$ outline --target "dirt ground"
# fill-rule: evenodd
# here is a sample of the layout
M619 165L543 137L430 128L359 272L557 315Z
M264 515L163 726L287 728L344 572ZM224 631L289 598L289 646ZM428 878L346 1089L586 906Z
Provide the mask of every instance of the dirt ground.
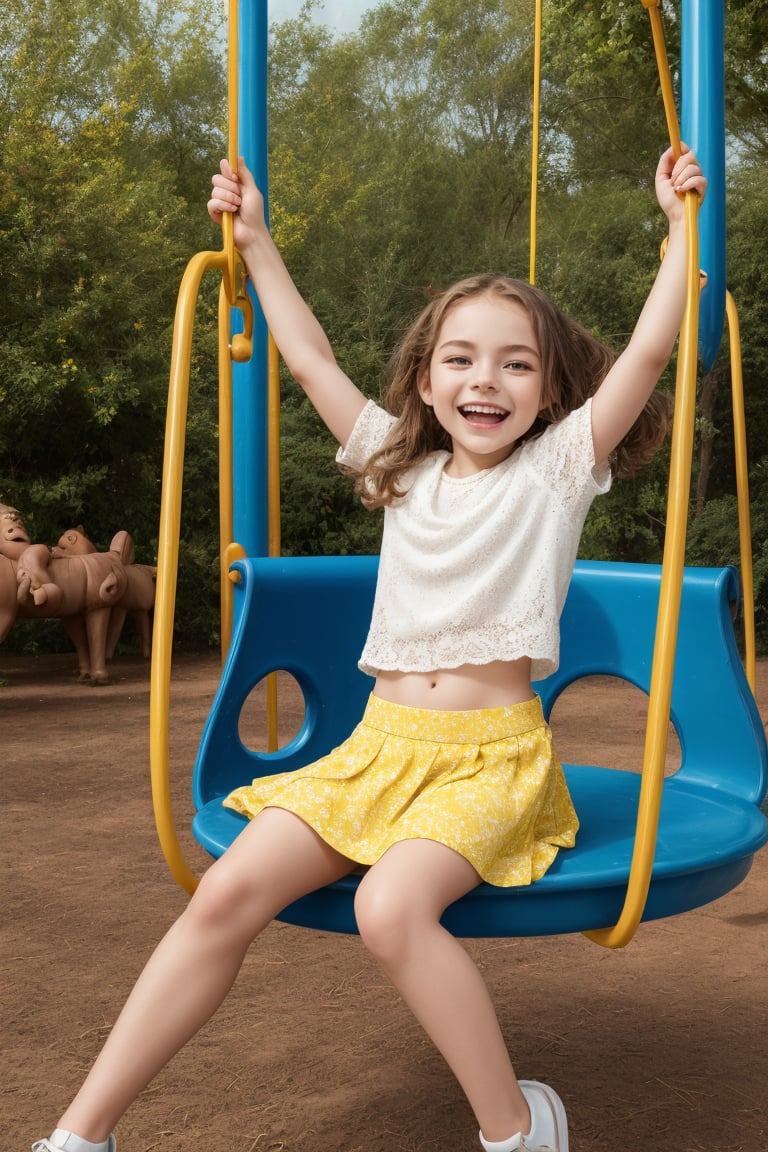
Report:
M154 834L148 775L148 667L136 657L117 660L114 684L97 690L75 684L70 657L14 659L0 654L0 713L2 720L3 981L1 1151L20 1152L49 1131L86 1070L151 948L187 900L166 871ZM519 1075L556 1084L569 1110L572 1152L758 1152L768 1149L768 852L761 853L743 886L712 906L642 928L627 950L605 951L578 936L468 943L492 989ZM218 1015L142 1096L116 1130L121 1152L467 1152L478 1147L472 1116L446 1068L356 938L309 931L275 923L250 952L234 991ZM619 682L600 680L558 701L553 720L564 760L625 764L641 756L643 717L639 692ZM218 675L215 655L176 658L171 719L173 791L187 857L200 870L206 861L189 834L188 770ZM762 664L758 692L763 718L768 717L768 665Z

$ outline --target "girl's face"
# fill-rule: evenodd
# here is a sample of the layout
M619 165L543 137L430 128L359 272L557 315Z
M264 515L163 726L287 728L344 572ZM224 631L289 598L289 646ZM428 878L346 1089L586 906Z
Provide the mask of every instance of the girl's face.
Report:
M419 373L418 386L422 400L433 408L436 418L452 439L453 457L445 470L450 476L461 477L492 467L509 456L520 438L530 429L542 406L542 382L539 350L529 315L522 306L491 293L463 300L448 311L443 321L428 368Z

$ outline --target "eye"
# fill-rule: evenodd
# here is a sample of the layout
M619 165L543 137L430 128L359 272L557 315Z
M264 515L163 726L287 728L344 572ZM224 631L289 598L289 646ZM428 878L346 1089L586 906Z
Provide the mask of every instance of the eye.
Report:
M515 360L506 363L505 367L517 372L530 371L532 370L532 365L526 362Z
M470 364L469 358L460 354L454 354L446 357L445 363L460 366L466 366Z

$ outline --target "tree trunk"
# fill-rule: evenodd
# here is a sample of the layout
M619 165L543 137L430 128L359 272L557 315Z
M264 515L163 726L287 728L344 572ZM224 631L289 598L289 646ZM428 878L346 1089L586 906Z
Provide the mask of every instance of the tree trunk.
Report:
M696 488L695 513L697 517L701 514L706 503L708 485L711 472L714 439L717 431L713 419L716 398L720 382L720 369L713 369L702 379L699 402L699 431L700 449L699 470Z

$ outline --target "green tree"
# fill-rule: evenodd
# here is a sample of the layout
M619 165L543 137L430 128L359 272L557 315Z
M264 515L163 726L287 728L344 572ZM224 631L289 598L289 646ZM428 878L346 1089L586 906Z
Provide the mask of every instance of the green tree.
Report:
M13 0L3 9L0 60L0 274L2 285L0 356L0 499L21 508L36 539L52 542L67 528L81 521L98 547L107 547L114 532L125 527L134 535L140 560L154 560L170 338L176 291L187 256L197 247L210 247L210 228L200 205L222 142L217 120L224 102L217 34L220 12L208 3L86 3L79 0ZM194 531L210 540L211 505L215 506L214 411L205 395L210 368L192 402L192 412L206 425L195 463L203 481L192 490ZM210 551L208 543L194 545L196 554ZM202 306L200 319L209 323L209 308Z
M639 187L651 188L656 161L666 138L666 128L648 15L643 5L622 0L555 0L545 6L544 24L543 103L547 130L561 146L556 151L569 187L599 183L606 187L622 177ZM673 73L679 56L679 32L674 5L663 6L665 37Z
M310 21L310 12L276 30L272 55L272 216L275 234L302 288L327 328L343 365L371 395L377 395L387 355L404 323L423 304L425 287L440 287L464 274L489 268L528 278L533 4L487 0L469 6L458 0L394 0L367 13L359 35L336 41ZM547 6L541 169L538 282L565 308L619 350L625 344L654 276L665 225L652 193L652 177L665 134L646 13L627 15L625 5L576 5L568 2ZM664 456L640 481L618 484L588 525L583 547L591 554L657 560L663 528ZM284 506L286 547L321 551L326 520L314 538L307 534L306 493L286 483ZM285 435L286 469L316 433L308 416ZM298 492L301 546L294 535L293 492Z
M220 243L202 208L222 144L224 93L219 4L209 0L29 0L10 0L0 15L0 315L0 498L23 508L38 539L50 539L80 519L102 547L119 526L134 532L141 559L153 559L172 312L182 269L191 252ZM272 27L269 58L271 223L290 270L326 329L343 366L368 394L378 398L390 350L430 292L469 272L490 269L528 278L533 0L387 0L365 14L358 33L337 39L313 22L311 0L298 18ZM623 0L551 0L545 5L537 281L558 303L618 349L626 342L652 280L665 224L654 202L651 179L666 133L646 11ZM761 393L766 370L764 116L766 3L728 0L726 51L730 124L729 280L741 312L757 533L761 531L768 439ZM366 513L333 462L334 443L283 370L283 541L286 552L368 552L377 549L381 518ZM183 532L179 630L186 638L213 639L217 625L215 276L204 287L193 366ZM650 468L596 504L586 525L581 554L638 560L658 559L665 515L666 457L662 452ZM732 552L724 543L732 484L726 347L715 364L721 383L711 415L699 423L713 430L711 479L692 528L692 555L711 563ZM679 56L677 8L665 4L664 15L673 72ZM768 564L758 546L760 574Z
M368 12L359 34L336 41L311 22L309 5L299 19L274 28L270 61L270 126L271 214L273 232L299 285L328 331L341 363L367 393L378 397L388 356L405 325L425 303L428 292L479 268L504 268L523 275L528 259L527 221L522 229L518 220L530 179L531 8L506 0L487 0L470 7L440 0L397 1ZM284 541L287 549L323 550L330 542L319 532L306 536L306 499L288 482L284 486ZM324 437L305 410L304 421L287 427L284 438L285 471L292 474L294 456L302 458L314 436ZM352 533L368 548L377 546L378 525L367 530L356 523ZM304 411L304 402L286 385L286 404ZM334 484L348 487L350 481L338 478Z
M725 75L726 109L730 133L741 145L750 162L764 162L768 153L768 2L764 0L726 0Z

